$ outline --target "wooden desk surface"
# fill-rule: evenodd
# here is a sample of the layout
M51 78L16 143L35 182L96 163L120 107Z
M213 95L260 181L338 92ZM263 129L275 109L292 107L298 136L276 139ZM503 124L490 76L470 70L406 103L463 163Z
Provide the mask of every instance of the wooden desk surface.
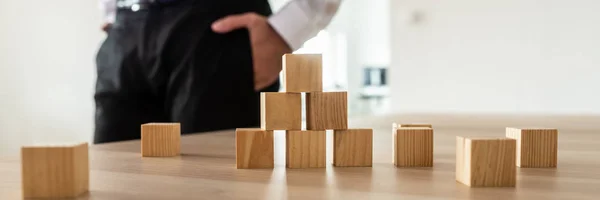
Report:
M285 133L275 132L276 169L246 170L235 169L234 131L224 131L184 136L182 140L182 156L170 158L140 158L140 141L132 141L92 146L90 150L91 180L89 193L79 199L297 199L528 199L600 199L600 129L592 129L580 130L559 126L559 160L557 169L518 169L517 188L470 188L455 181L455 135L484 136L504 136L504 127L486 127L470 128L435 126L434 168L395 168L392 163L391 123L387 126L382 125L375 129L374 142L374 164L372 168L345 168L333 167L329 164L326 169L286 169L284 155ZM12 157L0 158L0 199L21 199L20 162L16 154ZM332 162L331 149L332 133L328 132L328 163Z

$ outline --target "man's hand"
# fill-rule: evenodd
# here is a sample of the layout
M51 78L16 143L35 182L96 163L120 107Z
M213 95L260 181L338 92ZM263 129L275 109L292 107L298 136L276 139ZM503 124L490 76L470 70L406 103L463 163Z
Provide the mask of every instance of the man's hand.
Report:
M291 49L281 37L269 24L266 17L253 13L244 13L246 14L231 15L218 20L211 25L214 32L221 33L226 33L241 28L247 28L249 32L251 42L253 61L255 90L258 91L274 83L277 79L281 70L282 60L282 55L286 53L290 53Z
M105 32L109 32L107 31L110 29L112 25L111 23L103 23L101 27L101 30Z

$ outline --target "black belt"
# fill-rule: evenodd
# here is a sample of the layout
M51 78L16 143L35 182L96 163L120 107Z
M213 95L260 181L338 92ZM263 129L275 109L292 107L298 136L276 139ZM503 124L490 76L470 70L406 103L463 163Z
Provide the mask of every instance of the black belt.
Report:
M116 5L117 9L121 9L135 11L143 10L148 9L151 5L158 4L166 4L175 2L180 0L116 0Z

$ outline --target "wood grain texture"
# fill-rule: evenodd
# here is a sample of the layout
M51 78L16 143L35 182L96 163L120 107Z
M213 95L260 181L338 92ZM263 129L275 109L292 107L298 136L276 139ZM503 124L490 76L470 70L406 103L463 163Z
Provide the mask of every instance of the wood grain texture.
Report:
M110 200L208 199L234 200L241 199L289 200L322 199L342 200L355 199L476 200L486 199L493 200L563 200L567 199L588 200L598 200L600 192L600 141L600 124L594 124L599 118L571 116L526 116L516 117L468 115L444 115L401 116L388 116L350 117L351 126L373 128L373 167L337 167L326 164L326 168L286 169L285 150L286 137L282 131L274 133L275 165L274 169L262 169L242 170L236 169L235 130L230 130L182 135L181 156L162 158L139 158L140 140L135 140L95 145L90 145L90 191L77 199ZM515 188L471 188L455 181L455 166L456 135L503 137L504 126L526 126L532 124L557 128L559 132L558 168L517 168L518 179ZM435 165L430 168L397 168L391 163L392 153L391 131L390 122L423 121L435 124ZM21 159L18 153L0 155L0 200L22 199ZM333 152L333 134L327 134L327 152ZM326 163L330 163L334 160L328 154Z
M327 130L331 129L336 130L344 130L348 128L348 120L347 97L347 92L313 92L309 93L306 93L306 125L308 130Z
M274 157L273 130L266 130L247 128L243 129L239 128L236 131L236 165L238 169L267 168L274 168Z
M473 187L515 187L516 183L516 140L508 138L483 138L465 137L457 136L456 143L456 180L466 185Z
M296 93L303 92L322 92L322 54L285 54L283 57L283 78L282 82L284 91Z
M302 122L302 107L301 93L287 93L267 92L263 92L261 95L261 128L264 130L301 130Z
M75 189L77 195L87 192L89 189L89 184L90 180L89 175L90 171L89 162L89 148L88 143L83 143L72 147L73 149L74 165L74 169L73 173L74 175Z
M141 153L143 157L168 157L177 156L180 154L181 138L180 123L148 123L141 126Z
M347 130L334 130L333 161L333 165L339 167L372 167L373 133L373 129L349 129Z
M424 127L396 127L394 137L394 164L399 167L433 167L433 129Z
M286 168L321 168L325 167L326 151L326 143L325 145L326 136L325 131L303 130L302 131L288 130L286 133Z
M21 175L22 179L22 193L24 198L59 198L76 197L88 191L89 185L89 170L88 147L88 143L83 143L78 145L68 146L40 147L22 147L21 151L22 171Z
M411 124L399 124L398 127L420 127L433 128L431 124L414 123L413 123Z
M471 169L470 160L472 151L470 151L471 147L471 143L469 141L467 144L465 137L457 136L456 139L456 161L455 176L457 181L466 185L471 186Z
M528 128L525 129L506 127L506 137L516 139L517 143L516 158L517 159L516 164L518 167L529 168L553 168L557 167L558 143L558 129Z

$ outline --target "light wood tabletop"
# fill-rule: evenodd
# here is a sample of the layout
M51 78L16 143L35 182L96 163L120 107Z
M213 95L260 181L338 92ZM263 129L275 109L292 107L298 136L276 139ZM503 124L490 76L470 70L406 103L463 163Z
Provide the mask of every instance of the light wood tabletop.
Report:
M470 188L455 181L455 136L491 136L504 137L504 126L527 124L493 119L494 123L475 126L461 126L456 124L468 124L469 118L464 118L462 122L452 123L452 118L419 118L419 122L432 123L434 127L434 166L430 168L396 168L392 163L392 136L390 119L380 120L371 127L363 126L372 122L372 120L352 120L349 127L364 128L374 128L373 167L344 168L332 166L332 133L327 132L327 167L318 169L285 169L285 133L280 131L275 131L275 169L235 169L234 130L187 135L182 138L181 156L168 158L141 158L140 153L140 141L130 141L90 146L90 191L78 199L289 199L528 199L600 199L600 129L593 125L580 129L573 125L584 122L574 120L561 122L541 119L529 120L530 125L541 126L556 125L559 130L558 169L517 168L517 186L513 188ZM0 158L0 199L21 199L21 180L19 155ZM472 121L486 120L474 117Z

